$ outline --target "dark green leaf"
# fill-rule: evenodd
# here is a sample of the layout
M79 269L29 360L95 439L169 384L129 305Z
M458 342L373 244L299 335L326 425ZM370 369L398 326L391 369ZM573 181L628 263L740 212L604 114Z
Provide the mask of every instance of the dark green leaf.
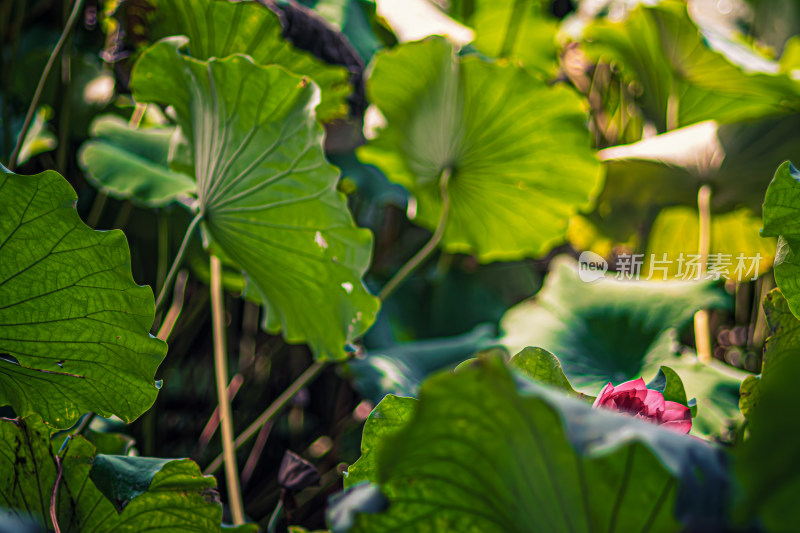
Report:
M106 115L96 119L91 128L91 135L95 138L84 143L77 157L88 178L99 190L116 198L129 200L148 207L160 207L171 203L183 196L195 193L196 183L187 175L170 170L168 163L171 142L175 128L160 128L142 129L132 128L121 118L111 115Z
M92 481L108 500L112 502L119 512L135 497L145 492L149 487L154 475L162 469L169 460L147 457L133 457L117 455L108 455L98 454L94 459L90 473Z
M326 514L327 521L334 533L342 533L350 530L353 526L357 515L361 513L371 514L385 511L388 505L388 501L377 486L371 483L362 483L346 488L343 492L333 496L330 501Z
M693 421L693 433L703 435L716 434L739 419L738 400L739 383L745 375L721 364L707 365L698 363L695 357L687 355L678 356L673 346L675 329L687 324L698 309L727 308L730 299L719 286L708 282L668 282L618 281L610 275L591 284L580 280L573 261L555 261L543 289L535 298L524 302L509 310L500 325L506 334L502 342L512 353L529 346L541 347L557 356L568 379L579 392L595 396L608 381L614 384L643 377L647 380L654 378L662 365L668 366L680 375L688 395L698 398L699 417Z
M378 442L376 480L391 503L386 513L359 516L352 531L417 533L449 531L469 532L592 531L676 531L682 529L676 519L691 527L720 528L724 510L722 503L727 486L725 465L721 451L702 442L621 414L597 409L527 380L518 387L502 360L489 359L455 374L443 373L425 382L410 422Z
M133 457L96 456L93 446L81 436L71 438L63 454L63 477L59 484L57 517L62 533L77 533L109 531L129 533L137 533L159 529L178 532L220 531L222 509L214 489L215 479L202 475L197 465L188 459L168 460ZM8 507L17 516L30 515L38 522L52 529L49 512L51 494L57 474L57 463L49 439L49 430L35 415L21 420L0 419L0 506ZM97 487L94 480L99 478L103 480L102 486L116 502L126 504L120 513Z
M768 294L764 304L772 334L767 343L762 375L756 384L757 395L751 395L744 407L748 422L749 438L736 451L736 471L743 488L742 500L736 504L737 516L746 523L756 519L769 531L792 531L800 519L800 510L796 504L796 495L800 489L800 448L796 445L800 437L800 413L796 408L796 380L800 372L800 321L794 317L780 291L774 290Z
M70 427L84 412L93 411L103 416L116 415L129 423L153 405L158 389L153 377L166 352L166 344L148 334L154 319L154 302L150 288L137 286L132 279L128 244L122 231L101 232L92 230L82 222L74 208L76 194L62 177L51 171L33 176L19 176L0 170L0 205L4 213L0 220L0 403L13 406L17 415L40 414L48 425L59 428Z
M415 396L419 386L427 375L442 369L454 367L477 352L497 344L494 325L482 324L469 333L453 337L422 340L400 344L383 349L370 350L364 358L351 360L347 364L353 375L355 387L360 393L376 402L380 401L387 393L403 396Z
M322 148L323 129L314 119L313 110L320 96L315 85L276 66L260 67L247 56L235 55L223 60L198 61L178 52L187 40L174 38L158 42L142 55L133 71L131 85L136 100L174 106L180 128L187 136L194 156L199 208L212 249L230 259L247 273L248 290L256 293L265 304L265 328L274 333L282 329L287 342L307 342L320 358L343 358L345 343L362 335L373 321L379 304L368 292L361 279L370 261L371 233L354 226L343 195L336 190L338 171L326 162Z
M762 393L763 383L763 377L774 372L781 372L780 368L786 365L785 360L796 357L795 353L800 347L800 321L792 314L787 301L780 289L774 289L768 293L762 303L770 332L764 350L761 376L749 376L742 384L740 395L740 408L745 417L749 419L752 412L759 405Z
M388 125L376 138L358 152L360 160L377 166L393 181L405 187L416 200L415 222L431 230L437 226L442 211L441 180L447 174L450 208L442 245L447 252L474 253L482 263L541 255L563 239L569 215L589 205L600 184L600 168L589 141L583 104L572 90L562 85L550 86L516 65L486 62L477 57L456 57L454 48L443 39L436 37L377 54L368 83L368 95L387 119Z

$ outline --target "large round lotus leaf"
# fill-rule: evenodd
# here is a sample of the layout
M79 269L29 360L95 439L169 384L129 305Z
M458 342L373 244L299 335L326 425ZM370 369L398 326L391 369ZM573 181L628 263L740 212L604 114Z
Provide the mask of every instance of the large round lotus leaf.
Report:
M368 95L389 123L372 142L358 151L361 160L377 166L393 181L408 189L416 200L416 222L430 229L437 227L443 207L440 183L446 175L450 207L442 245L448 252L474 253L480 261L509 260L541 255L563 239L569 216L579 209L588 207L600 184L600 168L589 141L583 104L572 90L562 85L549 85L517 66L504 62L487 62L475 56L457 57L452 46L443 39L436 37L404 45L376 56L368 84Z
M239 266L246 274L249 291L253 291L265 305L266 329L275 332L281 330L289 342L307 342L320 358L345 358L345 343L362 335L374 320L378 303L361 281L370 261L371 233L355 226L343 195L337 191L338 171L326 161L322 147L323 127L316 122L313 110L319 102L319 89L306 78L298 77L277 66L261 66L245 55L201 61L180 53L187 39L180 37L162 40L143 53L132 73L131 88L137 101L172 105L191 151L197 190L198 217L202 217L213 251Z

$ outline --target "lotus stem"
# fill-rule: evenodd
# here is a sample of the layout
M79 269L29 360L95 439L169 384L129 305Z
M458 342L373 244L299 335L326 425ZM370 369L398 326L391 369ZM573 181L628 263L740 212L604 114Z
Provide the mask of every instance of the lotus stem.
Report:
M437 247L443 237L449 215L450 201L448 190L448 186L451 173L451 169L447 168L442 171L439 183L439 187L442 200L442 208L439 220L434 233L430 240L397 272L381 290L378 295L379 301L384 302L405 279L424 262Z
M245 523L244 512L233 438L232 410L227 391L228 381L225 330L225 316L221 276L222 268L220 260L212 254L210 258L211 282L211 289L210 293L212 310L214 356L217 394L220 414L220 424L228 494L228 498L234 525L241 525Z
M61 51L79 16L83 2L83 0L75 0L72 11L66 22L65 26L57 43L50 55L35 90L33 98L30 104L21 130L10 158L8 168L13 171L16 167L18 158L25 138L29 129L47 79Z
M285 407L292 398L305 386L314 379L327 364L325 361L318 361L313 364L302 374L244 431L236 438L233 444L236 450L259 431L262 426L268 422ZM220 467L223 462L223 454L214 459L204 471L206 475L212 474Z
M698 196L699 228L699 266L700 276L702 279L707 270L707 264L710 246L710 200L711 190L708 185L704 185L699 189ZM708 310L703 309L697 312L694 317L695 342L698 359L704 363L710 362L712 357L710 328Z
M202 214L198 214L191 222L186 232L177 254L162 286L155 303L155 311L157 312L163 302L170 285L177 272L194 231L203 218Z

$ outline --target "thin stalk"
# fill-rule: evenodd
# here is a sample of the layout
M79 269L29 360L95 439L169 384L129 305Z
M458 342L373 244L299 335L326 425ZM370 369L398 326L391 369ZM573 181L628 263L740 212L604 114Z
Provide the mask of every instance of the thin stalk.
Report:
M232 410L227 391L228 382L225 331L225 316L222 285L222 269L221 262L216 256L210 255L211 286L210 291L212 314L214 354L217 395L220 414L221 435L229 502L234 525L241 525L245 523L244 512L233 438Z
M61 98L61 105L58 124L59 134L58 146L56 152L56 167L62 175L66 175L67 171L67 163L69 143L69 128L72 108L70 101L72 89L71 78L71 60L68 54L61 57L61 81L62 85ZM71 38L67 41L71 43Z
M217 405L208 421L201 433L192 455L199 457L203 454L220 424L220 409ZM238 392L244 380L243 376L237 372L231 379L226 389L226 393L229 401L233 400Z
M148 104L144 103L140 103L136 102L134 110L129 120L129 126L133 128L138 128L144 116L147 109Z
M277 533L277 529L278 525L283 509L283 501L279 500L273 512L270 517L267 528L267 533Z
M133 209L132 203L128 201L125 201L120 208L114 221L112 225L112 229L124 229L124 228L128 221Z
M173 292L173 300L156 335L159 339L166 342L171 334L174 327L182 311L184 303L184 297L188 274L186 270L182 270L177 275L175 283L175 289Z
M505 58L512 52L518 36L521 21L524 17L524 10L528 0L515 0L506 28L505 36L499 54L499 58Z
M57 497L59 485L63 474L63 467L61 457L56 453L55 458L57 465L57 475L51 494L49 511L55 533L62 533L57 519Z
M667 102L666 113L666 130L669 132L678 128L679 110L679 100L672 86Z
M317 376L327 363L322 361L318 361L313 364L286 389L251 425L236 438L233 444L236 450L259 431L262 426L268 422L286 406L289 402L297 393ZM204 472L207 475L213 474L223 463L223 455L220 455L211 462Z
M433 253L444 235L449 214L450 200L448 189L449 180L451 175L451 170L447 168L442 171L439 183L439 187L442 200L442 208L439 220L434 233L430 240L417 252L379 292L378 297L381 301L385 301L392 292L417 268Z
M104 192L98 190L95 197L89 214L86 221L87 225L93 228L96 228L108 197Z
M166 277L168 265L169 247L169 227L168 218L164 210L160 210L157 214L158 242L158 257L156 279L156 290L160 292L164 284Z
M30 104L21 130L10 158L8 168L13 171L15 169L21 148L26 135L29 129L37 106L42 94L44 86L52 68L61 51L79 16L83 2L83 0L75 0L72 11L67 21L64 29L46 64L38 83L32 100Z
M703 278L707 270L707 264L710 245L710 200L711 190L708 185L703 185L698 192L699 234L699 264L700 278ZM711 339L708 310L703 309L697 312L694 317L695 342L698 359L704 363L709 363L712 357L711 348Z
M194 231L203 218L201 214L197 214L187 229L184 237L177 254L162 286L155 303L155 310L157 311L162 303L171 283L177 272Z
M753 333L753 347L759 347L763 345L767 332L766 316L762 305L759 305L757 316ZM772 277L771 275L765 275L761 284L758 301L763 303L766 296L773 288Z
M274 423L271 421L260 428L256 441L249 455L242 472L242 483L245 488L248 485L257 464L261 456L272 428Z

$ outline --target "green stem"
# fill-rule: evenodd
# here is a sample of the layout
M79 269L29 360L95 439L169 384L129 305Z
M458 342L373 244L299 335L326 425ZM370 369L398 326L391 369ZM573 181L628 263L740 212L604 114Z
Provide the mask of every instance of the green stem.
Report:
M75 0L74 6L63 31L58 41L49 58L40 78L32 100L30 104L21 130L14 149L9 160L9 169L13 171L16 166L18 157L24 140L30 127L33 117L47 79L51 70L79 16L83 0Z
M108 198L106 194L99 190L98 190L93 201L92 206L86 220L87 225L93 228L96 228L98 223L107 199Z
M124 229L124 228L128 221L133 209L133 204L129 201L124 201L118 211L114 221L112 225L112 229Z
M195 229L201 221L203 217L202 214L198 214L191 222L187 230L177 254L156 299L155 306L155 310L158 311L171 284L176 274Z
M228 498L234 525L241 525L245 522L243 505L233 438L232 410L227 391L228 380L225 332L225 316L221 278L222 265L219 259L215 255L210 255L211 283L211 298L214 354L217 396L220 414L220 424L228 494Z
M520 28L520 24L524 17L524 11L528 0L515 0L506 29L504 40L499 53L499 58L505 58L509 56L513 50Z
M278 524L283 510L283 501L279 500L273 512L270 517L267 528L267 533L276 533Z
M449 180L451 175L451 170L447 168L442 171L439 183L439 187L442 200L442 208L439 220L436 228L432 237L398 272L379 292L378 297L382 302L386 300L403 281L417 268L425 261L436 248L443 237L449 214L450 200L448 189Z
M237 449L246 442L259 431L261 427L269 421L285 407L288 403L297 393L317 376L327 363L322 361L318 361L313 364L286 389L252 424L235 439L234 446ZM204 471L205 475L213 474L221 465L223 461L223 454L213 460Z

